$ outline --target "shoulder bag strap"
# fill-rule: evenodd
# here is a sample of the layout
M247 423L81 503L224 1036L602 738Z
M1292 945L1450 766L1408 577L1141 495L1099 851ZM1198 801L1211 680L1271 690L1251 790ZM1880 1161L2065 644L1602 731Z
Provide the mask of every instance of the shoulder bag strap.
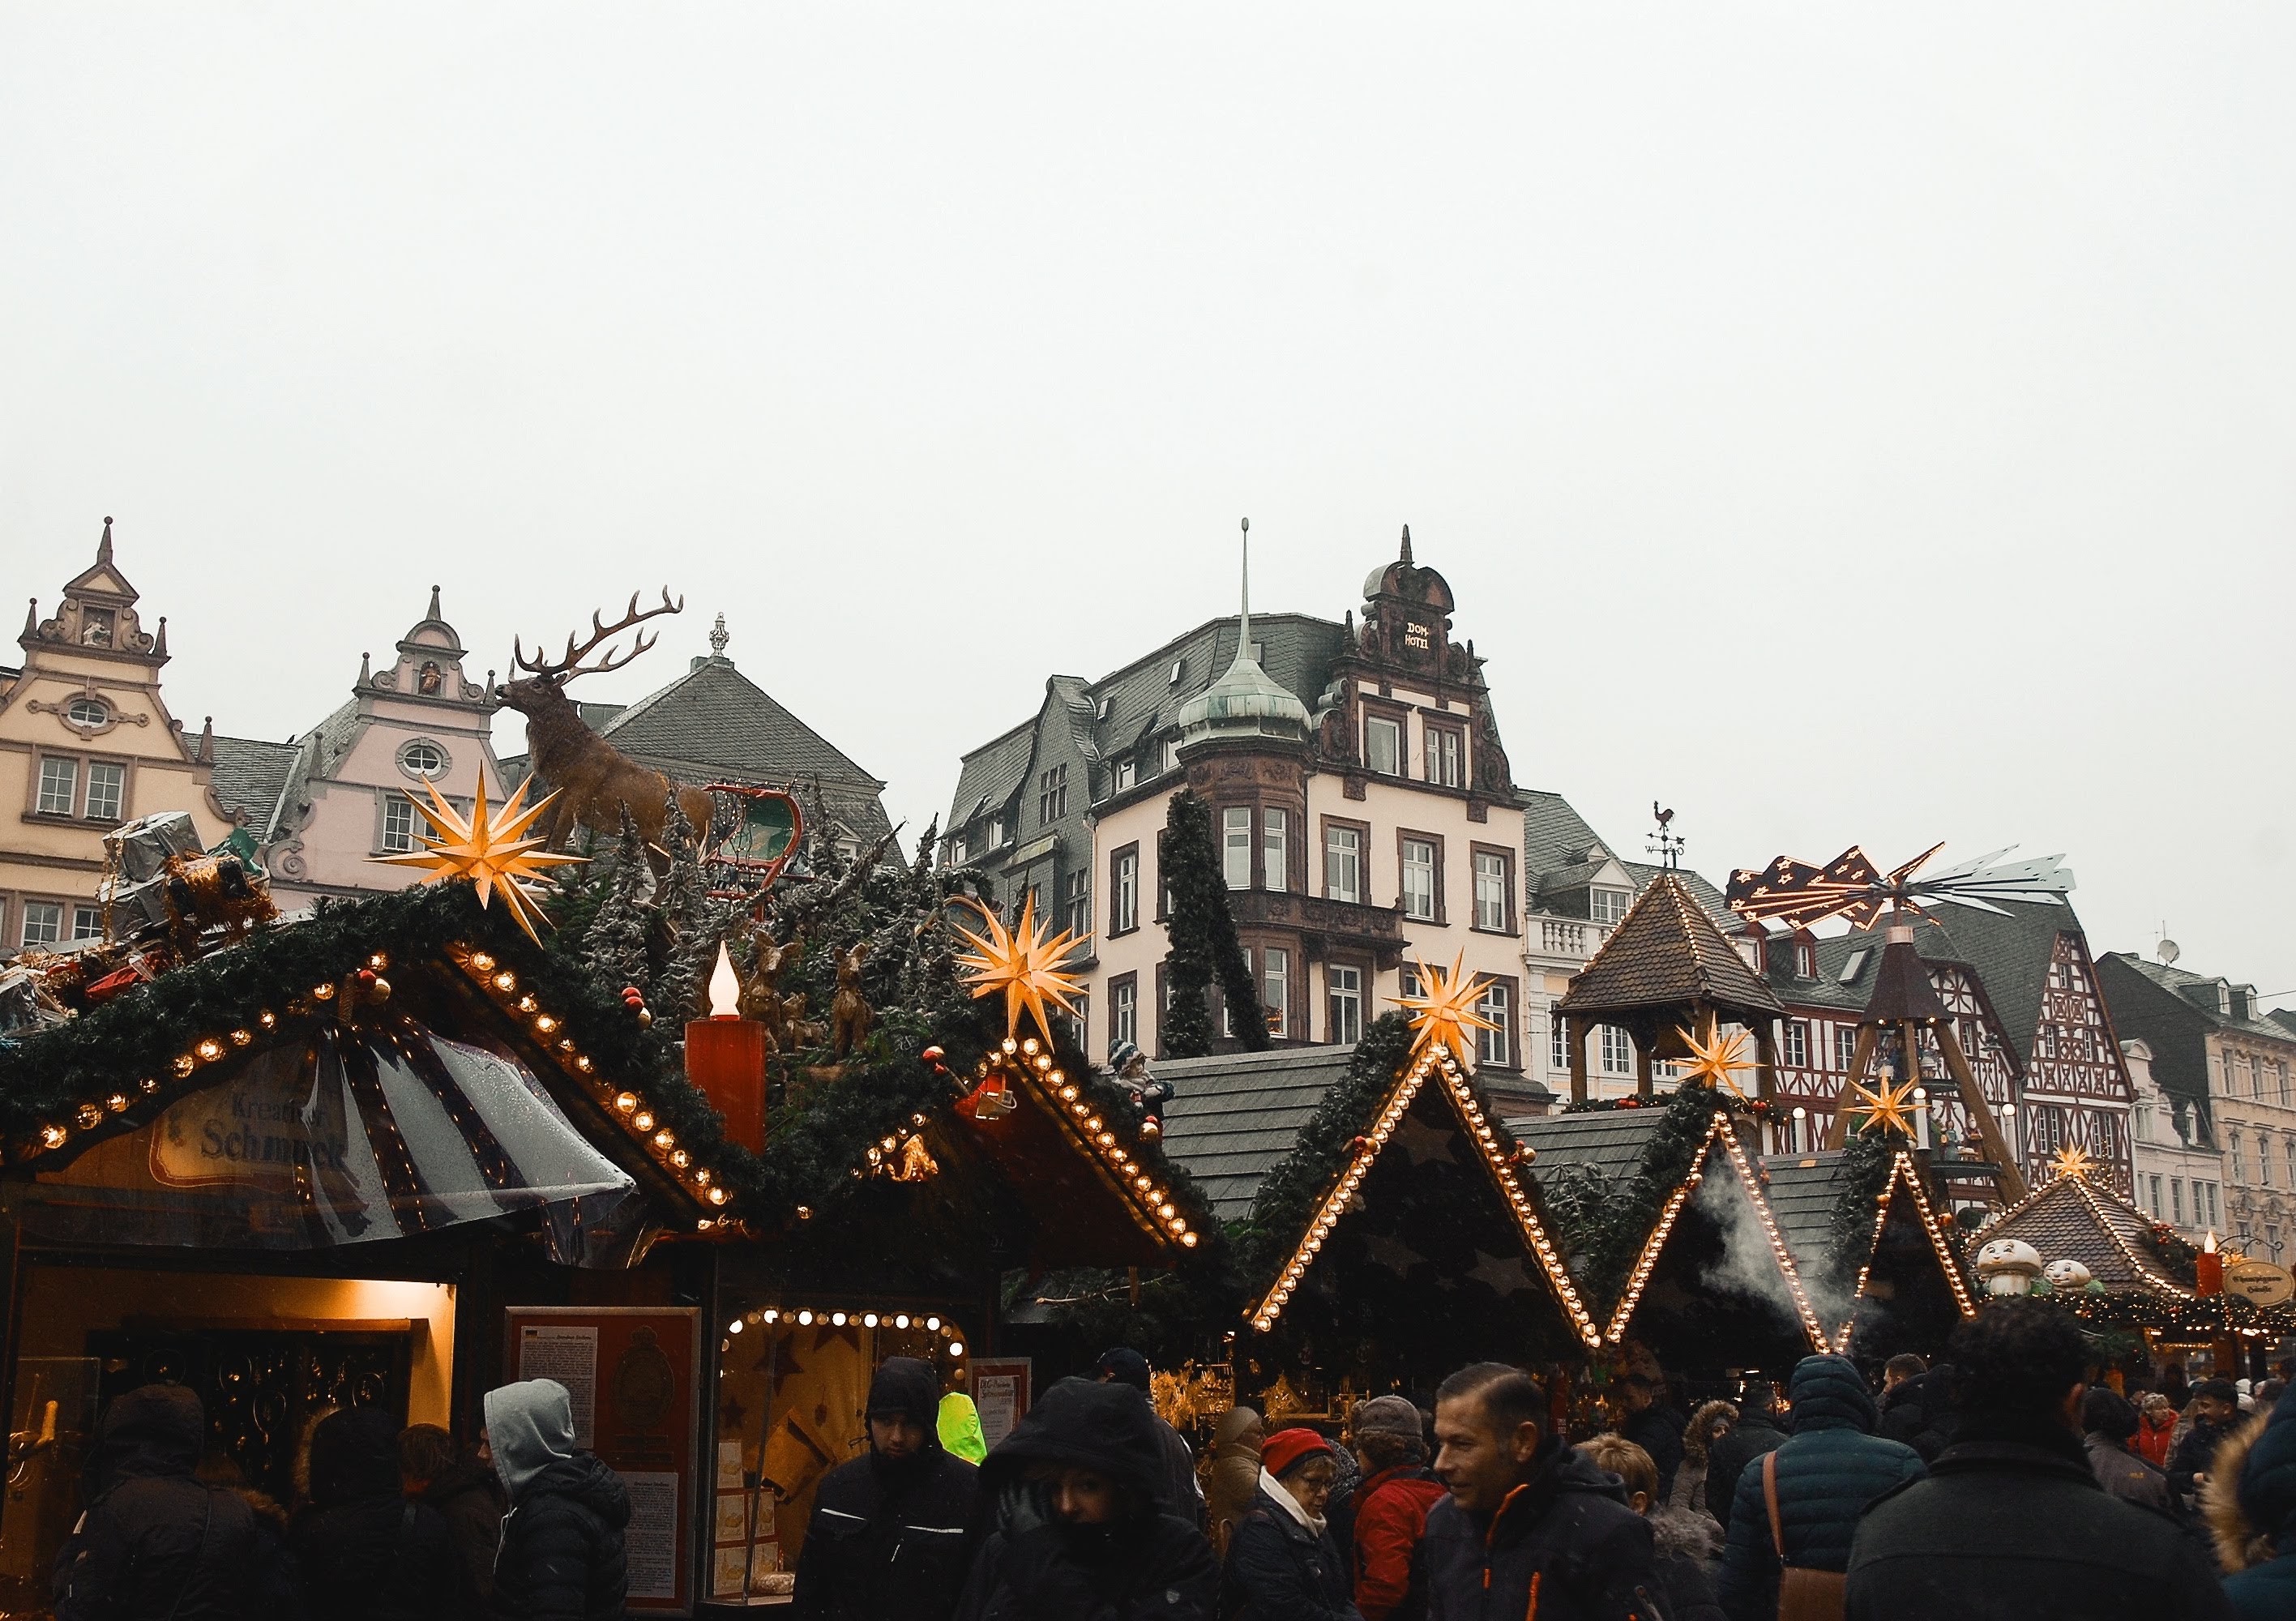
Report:
M1775 1453L1775 1448L1762 1456L1762 1484L1768 1520L1773 1536L1774 1547L1782 1567L1786 1564L1781 1516L1776 1489Z

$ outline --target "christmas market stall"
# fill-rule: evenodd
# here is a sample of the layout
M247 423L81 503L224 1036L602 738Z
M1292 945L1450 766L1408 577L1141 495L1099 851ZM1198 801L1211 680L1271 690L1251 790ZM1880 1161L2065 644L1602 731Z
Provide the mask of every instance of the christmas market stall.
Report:
M1765 1163L1767 1199L1838 1353L1874 1362L1906 1350L1933 1357L1940 1354L1956 1323L1975 1314L1976 1304L1959 1253L1958 1235L1945 1223L1925 1184L1918 1156L1898 1137L1886 1136L1879 1126L1870 1126L1842 1151L1773 1158Z

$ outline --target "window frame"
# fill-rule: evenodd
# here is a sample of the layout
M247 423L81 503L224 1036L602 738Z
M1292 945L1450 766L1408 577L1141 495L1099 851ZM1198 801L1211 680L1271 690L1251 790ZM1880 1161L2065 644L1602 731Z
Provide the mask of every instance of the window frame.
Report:
M18 921L15 938L18 949L35 949L41 946L52 946L62 943L69 901L37 896L23 896L19 898L17 909ZM53 914L53 934L39 941L33 941L29 937L35 909Z
M1038 774L1039 815L1040 827L1048 827L1065 818L1068 784L1068 764L1063 762L1040 771Z
M428 736L407 739L393 755L397 768L403 775L418 782L439 782L453 767L453 757L445 747ZM418 749L429 749L438 757L439 764L435 770L425 772L410 763L409 757Z
M1250 802L1223 804L1218 809L1216 831L1223 882L1229 892L1248 891L1257 887L1259 841L1258 807ZM1233 863L1240 853L1242 883L1237 882L1238 872Z
M1107 983L1109 1027L1107 1047L1111 1052L1119 1041L1129 1041L1136 1045L1139 1044L1138 973L1134 971L1111 977Z
M1522 1045L1520 1011L1522 1003L1514 977L1485 974L1477 977L1482 992L1476 999L1475 1011L1486 1018L1492 1017L1487 1003L1493 995L1499 997L1501 1029L1496 1033L1477 1028L1475 1034L1479 1068L1520 1071ZM1491 1057L1493 1035L1497 1036L1498 1057Z
M1290 995L1294 953L1290 942L1261 944L1257 978L1264 1008L1276 1015L1276 1021L1268 1033L1275 1038L1288 1039L1292 1031L1292 999ZM1279 987L1280 995L1270 997L1270 985ZM1270 970L1276 958L1281 958L1281 968Z
M1371 826L1367 822L1326 815L1322 820L1322 831L1319 843L1323 855L1323 880L1320 889L1322 898L1356 905L1370 904L1365 899L1372 891L1370 853ZM1355 839L1356 873L1355 893L1351 897L1334 894L1332 884L1331 841L1333 831L1349 832Z
M420 833L425 825L414 803L405 793L396 790L384 790L379 794L374 839L374 849L381 854L411 853L422 848ZM390 842L394 814L405 819L407 831L407 842L400 846Z
M127 763L99 757L85 759L80 794L82 819L116 824L127 819L127 788L130 774ZM110 807L100 814L95 807L96 775L100 771L116 773L117 778Z
M1062 881L1065 892L1062 897L1063 926L1067 931L1080 938L1088 937L1093 931L1092 898L1090 882L1091 872L1088 865L1080 865L1065 875Z
M1512 937L1520 931L1513 852L1505 847L1471 841L1470 847L1471 896L1470 926L1474 931ZM1501 925L1488 928L1481 921L1480 896L1473 892L1481 879L1480 864L1485 857L1495 857L1499 864Z
M1273 893L1292 893L1292 848L1289 807L1262 804L1258 808L1257 852L1262 887ZM1271 818L1280 823L1280 830L1270 827Z
M42 750L37 754L32 776L32 810L38 816L55 819L78 819L82 787L82 758L77 756ZM64 785L63 807L59 810L50 804L50 771L52 766L63 766L69 774Z
M1620 889L1614 886L1590 884L1588 893L1589 921L1600 928L1615 928L1632 909L1636 896L1632 888ZM1598 915L1595 903L1597 896L1616 900L1618 906L1616 916L1607 918Z
M1327 959L1325 964L1325 992L1326 1040L1328 1044L1351 1045L1361 1041L1365 1021L1364 1018L1365 1005L1369 995L1372 972L1362 962L1353 959ZM1339 1014L1341 994L1332 975L1342 971L1356 977L1348 998L1353 1003L1353 1034L1343 1033Z
M1465 727L1450 722L1422 719L1423 779L1429 785L1455 790L1464 789L1469 780ZM1450 768L1448 774L1438 774L1439 758ZM1446 757L1438 740L1449 745L1449 753Z
M1605 1024L1598 1026L1598 1073L1608 1077L1634 1077L1636 1073L1634 1044L1630 1032L1619 1026ZM1619 1063L1613 1064L1614 1048L1619 1057Z
M1394 780L1409 780L1410 715L1406 708L1379 706L1367 702L1364 706L1362 723L1362 758L1365 773ZM1393 726L1396 735L1396 757L1392 771L1382 769L1374 764L1371 744L1372 728L1374 724Z
M1136 840L1112 850L1110 856L1108 898L1110 905L1108 937L1114 939L1136 932L1141 926L1141 844ZM1130 880L1128 896L1127 890L1127 878Z
M1804 1070L1809 1067L1808 1061L1811 1026L1810 1020L1788 1019L1785 1022L1780 1060L1783 1067Z
M107 728L117 720L117 711L108 700L98 694L84 691L70 696L63 707L63 717L68 725L92 732ZM82 706L92 706L95 712L94 718L88 718L78 712Z
M1420 830L1398 827L1396 838L1398 862L1398 909L1406 921L1439 928L1447 927L1445 841L1441 835ZM1408 910L1405 885L1406 852L1414 842L1430 847L1431 859L1429 868L1431 912L1423 916Z

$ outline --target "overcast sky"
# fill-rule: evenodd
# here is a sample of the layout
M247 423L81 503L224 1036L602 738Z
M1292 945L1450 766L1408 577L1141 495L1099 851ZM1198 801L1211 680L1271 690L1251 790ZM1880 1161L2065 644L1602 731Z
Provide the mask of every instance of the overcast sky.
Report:
M628 700L676 675L724 610L740 666L878 776L912 834L947 803L961 752L1034 712L1049 672L1096 675L1232 604L1236 519L1252 518L1259 604L1338 617L1407 520L1488 663L1518 782L1560 790L1628 855L1663 798L1708 872L1863 842L1884 867L1926 846L2067 854L2095 947L2151 950L2164 920L2190 967L2296 993L2288 653L2296 479L2296 12L2278 6L1570 7L373 5L11 4L0 4L0 554L18 593L50 602L114 514L120 563L170 627L169 705L191 725L282 739L316 722L420 612L433 580L480 667L665 582L689 602L656 651L584 696Z

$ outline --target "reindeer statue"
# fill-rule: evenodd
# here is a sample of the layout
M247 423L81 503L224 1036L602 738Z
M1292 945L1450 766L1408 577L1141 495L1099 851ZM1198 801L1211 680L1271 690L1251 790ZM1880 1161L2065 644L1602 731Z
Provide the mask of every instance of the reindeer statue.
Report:
M613 626L604 626L594 611L592 636L585 642L570 635L565 654L555 662L523 654L521 643L514 642L514 661L530 675L504 684L498 691L502 702L526 716L531 769L560 793L545 827L546 848L560 849L576 821L606 839L619 835L622 810L626 806L642 839L652 851L662 849L667 805L674 788L665 774L636 764L588 726L562 689L575 676L622 667L655 643L656 635L641 631L628 651L618 657L610 651L594 665L579 662L614 637L650 618L682 611L683 599L673 603L664 589L661 606L640 611L635 592L625 617ZM678 804L699 835L706 838L712 818L712 802L704 790L676 788Z

